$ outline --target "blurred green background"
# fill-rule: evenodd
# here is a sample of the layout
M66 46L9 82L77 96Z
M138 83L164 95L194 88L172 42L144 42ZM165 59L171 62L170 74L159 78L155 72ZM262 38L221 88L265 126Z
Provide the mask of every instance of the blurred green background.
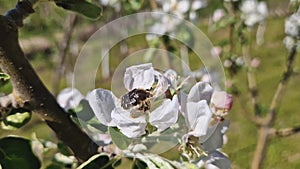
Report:
M64 35L66 20L73 13L65 11L57 7L51 2L41 2L35 9L35 13L25 20L25 25L20 31L20 40L25 46L29 44L28 48L24 49L26 55L42 80L46 85L48 89L54 93L70 85L67 75L72 69L79 51L81 47L91 34L103 25L113 19L126 14L126 12L115 14L111 8L104 8L103 15L98 21L91 21L81 16L78 17L71 40L70 48L63 66L65 70L60 80L61 83L54 82L59 61L59 53L60 41ZM263 107L268 108L273 95L284 68L287 52L282 41L285 36L284 31L284 21L287 14L288 0L268 0L267 3L269 8L270 14L266 22L265 42L261 45L257 45L254 41L251 45L251 56L261 59L261 65L256 71L260 99L259 100ZM232 169L239 169L249 168L251 163L252 155L256 145L257 135L257 127L243 115L241 106L245 107L250 106L250 102L245 102L241 105L236 101L228 117L231 121L231 125L228 131L228 142L224 147L224 152L227 153L232 161ZM269 144L263 166L264 169L300 168L300 134L296 134L288 137L278 137L272 138ZM292 78L278 112L274 127L277 129L296 126L300 125L299 107L300 105L300 74L296 74ZM210 0L206 8L199 11L200 20L195 23L208 37L214 45L218 45L228 38L228 29L219 30L212 33L208 31L209 18L215 9L222 7L222 1L214 1ZM57 141L54 134L40 119L34 115L32 120L21 129L14 131L0 130L0 137L8 135L18 135L31 138L32 134L36 132L37 137ZM128 53L123 55L120 51L120 44L117 44L110 52L111 57L110 62L111 75L117 65L126 55L143 48L141 41L145 41L144 36L135 36L125 40L128 47ZM237 74L237 83L242 90L242 97L247 98L247 79L245 75L245 69ZM4 14L9 9L13 8L15 1L0 1L0 14ZM97 80L98 87L109 88L111 78L102 78L99 76ZM37 50L30 48L30 42L38 41L33 38L40 38L41 49ZM300 65L299 53L295 65L296 71L299 71ZM196 69L201 65L196 62L191 62L191 67ZM173 158L172 153L168 152L163 155ZM10 87L8 86L0 90L10 91Z

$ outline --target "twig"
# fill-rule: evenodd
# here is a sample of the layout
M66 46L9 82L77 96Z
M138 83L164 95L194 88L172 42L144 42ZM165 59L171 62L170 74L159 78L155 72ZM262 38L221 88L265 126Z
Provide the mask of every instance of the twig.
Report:
M156 1L154 0L150 0L150 2L149 0L152 11L154 11L158 9L158 5Z
M253 70L251 70L251 57L249 52L250 48L250 46L246 44L244 44L243 46L242 44L243 59L245 63L247 70L248 87L250 94L250 95L254 110L255 114L255 115L259 115L260 111L258 101L258 92L257 87L255 74Z
M68 52L71 40L72 34L74 30L76 23L77 19L77 15L74 14L70 14L67 18L65 25L65 30L64 37L62 41L59 46L60 48L59 52L58 61L56 68L55 74L53 82L53 94L56 96L58 94L60 81L62 76L64 72L64 65Z
M254 123L258 126L261 126L263 124L264 120L264 119L258 116L253 115L251 112L250 113L246 107L245 108L245 104L246 102L241 98L242 97L238 95L236 98L239 103L242 110L243 115L249 120Z
M272 99L271 105L270 105L267 119L267 123L273 123L273 122L275 118L275 111L278 107L279 106L282 99L283 99L283 95L288 82L289 82L291 75L292 77L293 71L293 63L294 63L297 51L297 47L295 44L291 50L287 59L286 70L283 74L282 78L279 83L277 87L276 91Z
M269 139L271 131L271 127L275 119L276 114L276 110L278 107L283 97L283 93L285 90L287 84L293 72L293 65L297 51L296 46L294 46L291 50L288 57L287 61L286 70L283 74L283 76L280 82L279 83L274 95L267 115L264 120L265 121L263 126L261 126L259 133L259 135L257 145L254 154L251 166L252 169L256 169L260 168L261 164L262 164Z
M300 126L296 126L296 127L287 128L277 129L278 130L274 129L271 129L270 131L270 135L272 136L285 137L290 136L294 134L296 134L300 132Z

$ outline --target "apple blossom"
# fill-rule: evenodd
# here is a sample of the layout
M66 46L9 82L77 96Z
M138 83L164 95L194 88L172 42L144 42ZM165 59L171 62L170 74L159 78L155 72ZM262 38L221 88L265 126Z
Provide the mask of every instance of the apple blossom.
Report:
M216 150L222 147L224 141L223 137L229 125L229 120L217 120L214 125L211 124L213 115L221 118L231 109L232 105L232 96L223 91L213 91L213 88L206 82L197 82L191 89L188 95L181 93L180 101L181 103L181 111L185 119L188 128L188 132L182 137L183 143L180 148L180 149L184 155L185 153L187 157L198 158L202 155Z
M121 99L117 98L111 91L103 89L95 89L87 95L87 99L97 118L102 124L109 126L117 126L123 134L131 138L138 137L146 134L146 127L148 122L152 125L156 127L158 132L164 131L166 129L176 122L178 117L178 110L179 104L176 94L170 99L166 99L162 101L162 104L154 109L150 105L149 111L145 109L141 110L137 106L127 107L121 105ZM141 89L146 90L152 90L153 94L151 100L154 101L168 89L169 85L167 78L157 71L154 70L151 63L147 64L144 64L132 66L126 69L124 77L124 85L127 90ZM129 101L137 103L139 95L133 94Z

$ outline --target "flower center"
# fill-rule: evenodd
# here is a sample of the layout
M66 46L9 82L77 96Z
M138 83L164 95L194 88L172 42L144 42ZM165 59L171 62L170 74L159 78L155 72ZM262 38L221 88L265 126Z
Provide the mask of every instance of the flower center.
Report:
M133 90L127 93L121 97L121 106L125 109L127 110L132 108L138 110L145 112L149 110L150 110L151 102L152 95L149 90L139 89L133 89Z

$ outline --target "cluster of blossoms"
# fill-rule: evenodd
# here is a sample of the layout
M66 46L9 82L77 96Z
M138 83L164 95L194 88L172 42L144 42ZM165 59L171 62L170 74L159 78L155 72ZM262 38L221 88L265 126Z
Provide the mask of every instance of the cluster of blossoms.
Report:
M159 34L171 34L180 26L183 21L184 18L189 18L189 20L195 20L197 17L197 11L205 7L206 7L206 1L204 0L196 0L192 1L186 0L156 0L158 7L157 9L153 9L154 12L162 12L167 14L162 17L158 18L158 20L150 27L150 31L153 32L159 32ZM151 34L146 36L146 40L150 41L157 38L157 36L151 35Z
M120 132L130 139L139 138L152 135L163 135L166 130L177 124L179 118L184 118L184 124L178 124L180 126L184 125L186 129L185 134L181 135L182 140L180 150L181 154L199 165L216 165L221 164L223 168L229 168L230 162L228 158L220 150L223 144L223 137L229 125L229 121L224 119L224 117L232 107L232 96L223 91L214 91L212 87L206 82L197 82L190 90L187 94L180 90L184 85L179 83L179 79L177 73L173 70L168 70L164 72L157 71L153 68L151 62L146 64L136 65L126 68L124 76L124 86L129 91L119 98L114 95L111 91L100 88L93 90L84 98L88 101L89 105L99 122L104 125L118 128ZM66 89L58 96L58 101L62 107L67 108L75 107L83 97L78 91L73 89L73 93L69 94L71 89Z
M249 26L247 27L252 27L257 24L260 24L264 22L268 14L268 9L266 3L262 1L258 2L257 0L243 0L240 8L242 13L241 19L244 20L245 25Z
M161 7L163 12L172 14L177 16L181 18L183 18L186 16L188 16L191 20L195 19L197 15L196 12L198 10L202 8L206 7L206 1L204 0L197 0L193 1L185 0L156 0L157 2Z
M284 42L286 46L287 49L290 50L296 45L297 47L297 49L300 45L299 39L300 37L300 6L297 11L286 19L285 24L285 28L286 38L285 36Z

